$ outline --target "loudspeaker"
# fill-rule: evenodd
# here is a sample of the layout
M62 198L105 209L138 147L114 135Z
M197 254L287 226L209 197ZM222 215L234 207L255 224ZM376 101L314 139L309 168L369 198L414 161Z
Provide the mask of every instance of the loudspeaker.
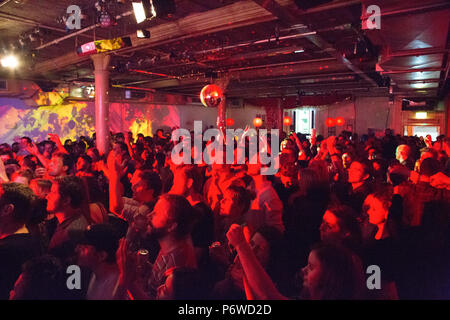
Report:
M295 0L296 5L301 9L303 10L307 10L314 7L325 4L325 3L332 2L332 0Z

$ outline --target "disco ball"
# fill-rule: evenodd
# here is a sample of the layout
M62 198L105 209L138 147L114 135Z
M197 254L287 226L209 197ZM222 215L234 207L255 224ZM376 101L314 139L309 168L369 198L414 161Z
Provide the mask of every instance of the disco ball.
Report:
M201 91L200 95L200 99L202 103L205 107L211 107L213 108L218 106L222 100L223 98L223 94L221 89L219 86L212 84L208 85L206 85Z

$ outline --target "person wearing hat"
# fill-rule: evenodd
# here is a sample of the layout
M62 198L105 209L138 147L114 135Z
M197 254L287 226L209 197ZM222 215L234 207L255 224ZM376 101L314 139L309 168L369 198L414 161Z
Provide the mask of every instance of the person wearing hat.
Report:
M116 292L119 278L119 270L116 261L116 252L118 248L119 240L119 236L114 228L108 224L97 224L86 227L83 239L77 247L77 256L78 266L89 268L92 272L86 296L86 300L112 300Z

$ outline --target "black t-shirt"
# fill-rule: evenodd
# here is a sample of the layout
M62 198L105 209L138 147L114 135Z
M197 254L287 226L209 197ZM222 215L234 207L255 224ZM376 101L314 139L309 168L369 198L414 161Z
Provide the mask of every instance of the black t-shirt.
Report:
M193 206L194 211L195 210L197 218L193 228L192 234L192 238L194 247L204 248L208 248L213 241L214 235L214 224L213 213L209 207L203 202L199 202Z
M22 265L29 260L40 255L40 245L39 240L29 234L14 234L0 240L0 299L5 300L9 299L9 292L14 288L14 284L22 271Z

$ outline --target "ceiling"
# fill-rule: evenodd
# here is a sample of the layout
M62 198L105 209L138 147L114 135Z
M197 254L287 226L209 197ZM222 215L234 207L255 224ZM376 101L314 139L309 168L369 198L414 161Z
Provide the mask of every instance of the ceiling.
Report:
M364 94L389 94L389 85L394 94L410 97L440 97L448 90L450 2L443 0L402 1L398 0L336 0L305 10L300 9L293 0L176 0L176 13L169 17L155 18L137 26L129 0L106 0L107 10L112 16L119 16L114 27L103 28L96 24L95 0L0 0L0 45L4 52L14 50L22 54L23 66L13 74L0 67L0 77L34 80L39 84L50 87L59 83L94 82L93 64L89 56L80 57L75 53L78 46L96 39L105 39L129 35L134 46L111 52L111 85L159 92L198 96L201 87L220 78L228 79L227 97L281 97L302 94L359 93ZM79 5L84 15L81 31L68 32L61 20L69 6L73 4ZM365 30L361 27L361 15L366 6L377 4L381 10L381 29ZM139 39L135 37L136 29L148 29L152 36L148 39Z

